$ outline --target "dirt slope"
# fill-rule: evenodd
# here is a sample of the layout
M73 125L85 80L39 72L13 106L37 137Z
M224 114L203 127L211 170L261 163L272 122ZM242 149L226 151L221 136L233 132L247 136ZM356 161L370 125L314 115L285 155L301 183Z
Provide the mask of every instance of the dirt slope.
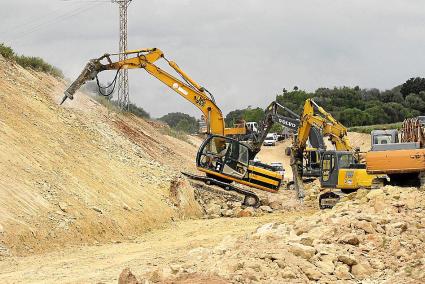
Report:
M79 92L74 101L68 101L63 108L57 105L66 83L41 73L29 71L0 58L0 255L22 255L44 251L70 244L93 243L128 238L176 218L198 216L200 211L193 198L193 192L187 183L178 183L177 193L170 197L170 182L184 169L193 170L193 161L197 149L190 144L162 134L148 122L131 115L113 113Z

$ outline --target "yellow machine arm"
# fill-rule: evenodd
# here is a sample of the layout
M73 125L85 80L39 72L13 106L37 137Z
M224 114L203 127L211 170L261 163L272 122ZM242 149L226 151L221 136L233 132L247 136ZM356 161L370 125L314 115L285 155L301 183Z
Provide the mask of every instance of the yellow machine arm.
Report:
M330 113L326 112L323 108L319 106L311 99L307 99L304 105L304 109L301 118L301 122L300 126L298 130L298 136L296 140L296 147L299 148L304 149L310 133L311 127L315 126L322 130L322 133L324 137L328 136L330 141L334 145L336 150L341 151L352 151L353 149L350 142L347 137L347 128L335 119Z
M111 57L120 54L106 54L97 59L90 60L80 75L65 92L64 102L68 98L73 99L74 94L84 83L97 77L97 74L102 71L109 70L133 69L140 68L145 69L147 72L165 84L177 93L200 109L203 113L208 128L207 133L225 136L229 135L246 134L246 127L230 128L225 128L225 122L221 111L216 104L213 96L203 87L202 87L185 73L175 62L167 60L162 51L156 48L149 49L132 50L124 52L127 55L134 55L134 56L121 61L112 62ZM172 68L180 75L185 82L181 81L155 65L154 62L162 58L165 59ZM101 63L104 59L108 62Z
M323 137L329 137L329 139L337 151L353 151L353 148L347 136L347 128L339 122L329 113L319 106L311 99L307 99L305 102L300 124L298 130L298 134L295 138L291 150L291 165L293 172L294 185L299 198L304 198L304 188L302 183L303 161L303 156L307 141L309 137L311 129L314 126L321 129Z

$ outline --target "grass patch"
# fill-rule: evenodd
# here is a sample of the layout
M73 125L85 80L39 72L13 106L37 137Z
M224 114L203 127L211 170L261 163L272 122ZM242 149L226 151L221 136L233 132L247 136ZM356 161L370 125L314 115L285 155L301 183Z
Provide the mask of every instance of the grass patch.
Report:
M130 103L129 106L128 110L124 109L121 109L116 100L111 100L110 97L98 95L94 95L96 96L92 96L95 100L107 108L108 110L113 111L119 113L131 113L138 117L145 119L150 119L150 115L143 109L142 108Z
M400 129L402 126L402 122L396 122L398 123L384 124L371 125L363 126L358 126L350 127L347 129L351 132L354 132L370 134L371 131L373 130L392 129Z
M117 101L110 100L108 97L102 96L92 96L92 98L108 109L110 111L112 111L118 113L124 113L124 111L120 109L120 108Z
M59 78L63 78L64 76L61 70L54 66L49 64L39 57L34 57L22 55L17 55L11 47L7 46L0 42L0 53L5 59L10 60L15 62L19 65L26 69L31 69L49 74L55 77Z
M188 133L182 131L178 131L169 127L164 128L160 129L160 133L166 135L176 138L185 142L189 144L193 145L188 138Z

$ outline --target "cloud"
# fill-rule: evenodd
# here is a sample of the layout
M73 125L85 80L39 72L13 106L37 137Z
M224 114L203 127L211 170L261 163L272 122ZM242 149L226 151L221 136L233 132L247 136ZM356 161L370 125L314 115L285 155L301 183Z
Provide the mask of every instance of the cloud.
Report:
M129 48L157 47L163 50L167 57L175 61L192 77L214 93L217 102L224 112L252 105L266 106L284 88L291 88L295 85L310 90L324 86L359 85L363 87L391 88L412 76L423 76L425 35L425 2L418 0L405 1L387 0L366 1L362 0L312 0L288 1L270 0L266 1L242 0L187 0L183 1L159 0L150 2L134 0L129 7ZM75 78L88 60L107 52L117 51L118 45L118 6L110 3L68 3L54 0L32 1L17 0L3 4L0 13L0 34L6 34L10 44L20 52L40 56L61 68L68 77ZM196 108L142 70L130 70L131 99L156 117L176 110L200 116ZM18 39L6 32L12 27L42 17L48 22L32 32ZM83 13L59 17L80 7L90 7ZM37 26L26 24L18 32L12 30L18 35ZM105 81L113 75L102 75ZM48 21L56 15L57 19Z

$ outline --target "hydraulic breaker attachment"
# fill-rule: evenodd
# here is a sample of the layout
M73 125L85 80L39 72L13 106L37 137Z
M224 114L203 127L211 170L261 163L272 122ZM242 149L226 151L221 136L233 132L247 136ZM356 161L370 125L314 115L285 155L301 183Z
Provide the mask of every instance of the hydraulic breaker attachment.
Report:
M84 84L88 81L93 80L96 76L100 70L102 65L100 64L98 59L94 59L89 61L79 76L68 88L64 93L65 95L62 100L60 104L61 106L68 98L72 100L73 100L73 96L78 89Z

